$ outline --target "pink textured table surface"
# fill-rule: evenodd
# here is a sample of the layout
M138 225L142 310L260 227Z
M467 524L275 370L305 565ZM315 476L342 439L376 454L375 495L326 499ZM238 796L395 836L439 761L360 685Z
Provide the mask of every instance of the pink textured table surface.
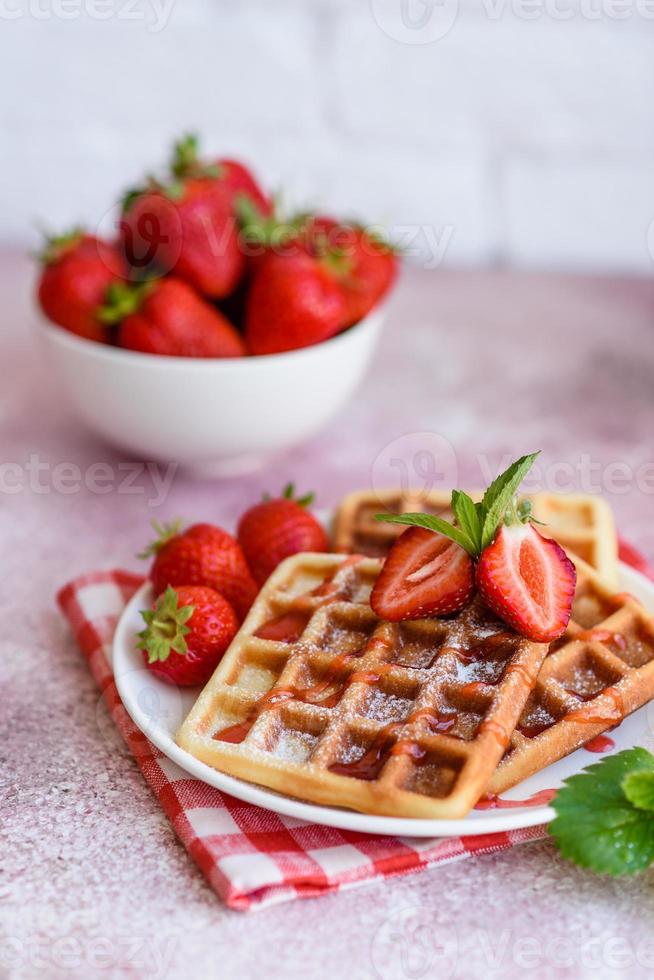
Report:
M651 873L633 881L604 881L564 863L546 842L329 898L286 905L249 917L225 911L184 852L109 723L87 670L53 604L54 590L65 580L90 567L138 564L132 557L148 536L147 521L179 515L231 523L244 503L290 479L318 491L321 505L330 506L348 489L389 482L400 458L422 474L431 460L415 450L451 446L435 467L448 478L457 460L460 483L479 483L485 466L496 470L505 455L543 448L543 480L550 485L599 481L614 506L622 532L654 560L654 452L654 283L494 273L408 273L391 306L389 323L370 376L351 407L316 440L248 477L213 484L179 472L161 501L146 473L131 487L118 487L129 462L84 431L59 398L30 334L29 263L13 252L0 253L1 308L0 395L1 464L0 477L0 647L3 847L0 862L0 976L285 977L344 975L351 977L648 976L654 972ZM105 494L87 478L93 463L108 462L118 475ZM395 936L392 956L378 954L390 936ZM422 909L406 920L402 909Z

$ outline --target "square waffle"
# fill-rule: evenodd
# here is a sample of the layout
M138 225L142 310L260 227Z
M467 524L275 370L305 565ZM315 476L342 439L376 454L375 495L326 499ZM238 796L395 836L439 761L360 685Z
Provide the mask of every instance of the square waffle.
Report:
M566 549L570 549L598 571L607 584L617 588L617 536L610 507L602 498L581 494L555 494L542 492L530 496L534 517L546 526L538 528L544 535L553 537ZM437 514L451 521L450 494L444 491L421 492L417 490L402 491L396 489L376 492L371 490L351 493L342 500L337 511L334 524L334 549L344 553L356 553L383 558L404 528L400 525L386 524L375 520L375 515L384 510L394 514L420 511ZM473 499L480 500L480 494L472 494Z
M379 560L351 556L302 554L285 560L268 580L229 649L177 734L178 744L199 759L224 772L306 800L380 814L438 818L464 817L484 792L509 743L548 648L516 636L476 598L456 617L392 624L377 619L369 604L370 593L380 568Z
M654 623L650 614L632 597L625 593L615 594L606 588L599 576L585 563L572 556L577 568L577 585L570 623L564 635L552 645L503 760L490 781L489 790L494 795L518 783L585 744L598 735L618 725L626 716L654 698Z

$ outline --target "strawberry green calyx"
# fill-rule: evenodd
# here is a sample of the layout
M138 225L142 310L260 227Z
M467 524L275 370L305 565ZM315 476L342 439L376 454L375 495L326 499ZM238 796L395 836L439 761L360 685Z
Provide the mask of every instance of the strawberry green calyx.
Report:
M58 235L45 235L45 239L43 247L37 255L38 259L45 265L51 264L62 258L65 253L78 245L86 233L84 228L79 225L62 234Z
M215 164L205 164L200 160L198 155L199 141L196 134L188 133L174 143L171 165L171 174L180 181L189 178L200 178L204 177L218 179L223 176L222 168Z
M148 653L148 663L162 662L167 660L172 651L183 656L189 651L185 637L191 630L187 624L196 609L191 605L180 607L176 590L170 586L158 600L154 609L141 611L141 615L146 625L144 629L137 634L139 639L138 647Z
M308 507L315 501L315 492L309 492L299 497L295 497L295 484L290 481L283 489L280 495L280 499L291 500L304 508ZM263 501L267 502L273 499L268 492L263 494Z
M515 494L539 453L537 452L522 457L513 463L491 483L485 492L481 501L476 503L465 492L458 490L452 491L451 508L455 518L455 524L433 515L419 513L396 515L378 514L376 520L410 526L419 526L442 534L457 542L475 561L493 541L501 524L524 524L533 521L530 502L525 500L517 502Z
M272 213L264 215L260 209L247 192L241 191L235 195L234 202L235 214L241 230L241 235L249 246L259 246L273 250L279 249L298 239L304 232L308 218L307 213L300 213L287 219L283 213L279 197L274 199Z
M141 552L136 556L140 559L145 559L157 555L166 544L181 533L183 526L183 521L179 518L165 524L160 524L157 520L152 520L152 526L158 537Z
M108 286L105 295L105 301L98 311L97 316L101 323L111 326L119 323L128 316L139 310L145 298L152 289L151 281L131 285L120 281L116 281Z

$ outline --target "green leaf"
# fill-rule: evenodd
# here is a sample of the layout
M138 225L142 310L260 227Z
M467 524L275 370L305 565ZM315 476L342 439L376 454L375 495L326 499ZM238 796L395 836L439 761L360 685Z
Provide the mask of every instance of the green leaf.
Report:
M644 770L628 773L623 780L622 784L622 788L627 798L637 809L654 812L654 771L650 770Z
M639 796L643 791L642 773L654 774L654 756L643 748L634 748L606 758L567 780L552 803L557 816L548 829L563 856L585 868L615 876L633 874L647 868L654 860L654 819L649 811L637 808L625 793L623 786L628 776L637 774L641 777L636 784ZM652 786L648 777L648 790Z
M192 630L186 623L192 618L195 607L191 605L178 607L178 593L169 585L164 594L158 598L154 610L141 610L141 615L146 625L145 629L137 634L138 641L137 646L148 653L148 663L165 662L172 651L182 656L187 653L188 647L185 638Z
M482 529L478 511L473 501L468 494L459 490L453 490L452 495L451 506L458 525L474 545L478 554L481 549L481 533Z
M376 520L403 525L422 527L435 532L441 533L457 543L473 557L477 554L475 544L463 530L454 526L443 519L432 515L417 513L409 513L407 514L397 515L379 514L374 516Z
M513 463L493 481L486 491L482 500L483 521L481 546L482 550L492 543L498 528L522 481L540 452L536 452L522 457Z

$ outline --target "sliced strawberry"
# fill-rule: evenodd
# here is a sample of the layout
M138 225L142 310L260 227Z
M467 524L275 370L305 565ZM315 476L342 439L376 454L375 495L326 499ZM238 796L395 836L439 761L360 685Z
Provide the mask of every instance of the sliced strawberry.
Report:
M535 642L551 642L563 634L569 622L576 583L576 569L559 544L552 539L544 538L529 522L501 526L493 542L482 552L477 566L476 581L480 592L489 607L520 634Z
M409 527L398 539L389 553L371 595L371 607L383 619L393 622L450 614L460 609L469 601L474 589L474 567L471 559L464 549L444 535L419 527Z

